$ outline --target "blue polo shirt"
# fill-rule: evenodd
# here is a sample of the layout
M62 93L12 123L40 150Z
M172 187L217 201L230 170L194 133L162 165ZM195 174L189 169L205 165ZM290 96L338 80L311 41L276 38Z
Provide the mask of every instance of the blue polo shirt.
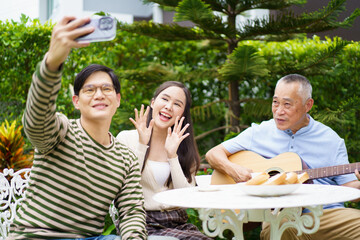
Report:
M298 154L299 156L311 169L325 167L340 165L349 163L346 147L343 139L339 137L335 131L321 123L315 120L308 114L310 120L308 125L302 128L293 134L291 130L279 130L276 125L273 119L257 124L253 123L252 125L237 136L222 143L226 150L232 154L242 150L247 150L252 151L266 158L272 158L284 152L293 152ZM315 185L316 184L341 185L357 179L355 174L342 175L314 180ZM324 206L324 208L331 208L344 207L343 203L337 203Z

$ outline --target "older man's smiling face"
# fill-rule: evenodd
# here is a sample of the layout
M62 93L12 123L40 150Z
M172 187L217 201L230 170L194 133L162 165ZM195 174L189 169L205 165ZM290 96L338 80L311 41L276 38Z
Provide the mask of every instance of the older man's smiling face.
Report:
M294 134L301 128L308 125L309 121L307 114L311 108L313 104L313 99L307 99L306 101L299 90L301 84L297 82L290 83L280 82L277 86L274 93L272 107L273 117L275 121L277 128L281 130L285 130L290 129Z

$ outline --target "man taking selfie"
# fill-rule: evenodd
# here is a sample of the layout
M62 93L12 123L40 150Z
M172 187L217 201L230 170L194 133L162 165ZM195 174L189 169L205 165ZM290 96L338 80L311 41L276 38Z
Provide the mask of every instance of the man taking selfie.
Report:
M49 49L43 61L39 63L34 74L29 92L23 119L24 131L35 148L35 156L28 188L25 199L22 203L13 222L8 239L104 239L108 240L119 239L147 239L142 190L139 183L141 175L136 157L128 148L117 141L109 131L112 118L120 104L120 84L112 69L101 65L91 65L82 70L76 77L74 84L74 95L72 99L75 108L80 110L81 115L80 119L69 119L62 114L56 113L56 99L61 86L61 80L63 65L72 48L86 47L90 43L80 43L75 40L80 36L93 32L95 27L78 28L91 20L87 18L77 19L73 17L65 17L55 25L52 34ZM113 202L119 213L118 227L121 233L121 237L113 235L101 236L109 206Z

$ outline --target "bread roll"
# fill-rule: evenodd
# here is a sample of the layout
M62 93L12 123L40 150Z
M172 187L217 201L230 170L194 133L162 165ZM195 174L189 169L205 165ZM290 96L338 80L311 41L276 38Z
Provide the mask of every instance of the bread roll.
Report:
M286 180L285 178L286 184L294 184L298 183L298 175L294 172L288 172L286 175Z
M247 181L245 184L246 185L259 185L265 182L269 179L270 175L268 173L264 172L261 173Z
M293 184L302 183L309 179L309 176L307 172L300 174L299 175L294 172L289 172L287 173L283 172L275 175L271 177L268 173L264 172L262 172L251 179L244 184L247 185L274 185Z
M305 172L303 173L298 175L298 183L303 183L309 179L309 176L307 172Z
M286 184L286 173L284 172L282 173L280 173L273 176L266 181L263 185L279 185Z

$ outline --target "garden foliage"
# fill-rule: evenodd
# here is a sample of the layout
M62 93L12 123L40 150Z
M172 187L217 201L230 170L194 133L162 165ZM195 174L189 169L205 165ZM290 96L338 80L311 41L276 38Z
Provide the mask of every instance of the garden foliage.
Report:
M122 94L121 106L114 118L111 130L115 136L122 129L133 128L128 118L134 115L133 109L141 104L148 104L155 88L161 82L168 80L176 80L184 82L190 88L193 98L193 114L194 126L200 151L202 155L209 149L223 140L226 132L222 131L204 133L229 123L229 113L226 102L228 96L227 83L218 79L217 67L227 61L230 68L231 55L226 61L226 46L222 44L215 45L210 41L195 42L191 41L180 41L164 42L148 37L123 31L118 31L116 39L110 42L95 43L86 48L73 50L65 63L62 86L57 102L57 109L70 117L78 117L79 113L74 108L71 101L73 78L82 68L91 63L99 63L113 68L121 80ZM345 139L349 152L350 160L355 161L360 158L360 153L356 146L360 144L360 139L356 133L360 131L359 118L359 103L357 95L360 89L360 71L357 65L360 59L360 46L358 42L347 42L344 47L338 38L322 40L315 36L311 39L301 38L280 42L243 41L239 46L239 50L233 51L235 64L237 52L247 50L250 54L253 49L257 49L257 57L264 59L264 70L267 74L254 77L245 76L239 85L239 94L242 111L239 117L242 129L254 122L258 122L271 117L271 98L276 81L284 74L294 72L293 65L300 66L307 59L302 69L297 71L309 78L313 85L315 105L311 113L315 118L332 127ZM33 72L37 63L41 61L48 48L52 26L52 23L40 24L38 20L31 20L24 16L19 23L7 22L0 22L0 50L2 57L0 64L0 122L16 120L20 122ZM322 62L317 61L329 49L339 47L340 44L342 50ZM318 71L313 71L309 63L316 64Z
M9 169L13 169L16 171L25 168L31 168L33 160L33 153L24 153L24 148L25 142L21 132L22 126L17 124L16 120L12 121L11 125L7 120L0 125L0 172L5 168Z
M302 65L296 62L286 63L285 68L278 68L266 69L266 60L258 54L255 48L243 44L246 40L259 41L283 41L300 37L302 35L311 34L341 28L350 27L354 21L360 14L360 9L356 9L344 19L339 18L340 14L345 11L346 0L329 0L323 8L310 12L305 9L301 14L293 14L292 7L304 5L308 0L279 0L275 1L267 0L227 0L223 1L203 0L142 0L146 2L158 3L163 8L175 11L174 21L191 21L195 26L191 28L176 25L158 24L146 22L136 22L130 25L124 25L122 29L163 40L170 41L181 40L185 41L194 40L205 40L221 42L227 47L226 51L229 56L224 64L217 65L218 79L228 84L228 97L226 102L230 121L227 125L231 125L233 130L239 131L238 127L242 124L240 117L244 110L241 104L243 98L239 94L240 86L244 81L249 82L253 85L258 85L255 81L258 77L262 78L266 77L269 69L271 76L275 73L287 74L293 72L302 72L306 69L318 71L327 59L335 54L348 43L340 41L332 47L319 52L317 60L313 61L310 56L304 55L302 59ZM269 13L262 16L258 16L237 22L238 17L248 16L249 11L255 11L260 9L268 9Z

